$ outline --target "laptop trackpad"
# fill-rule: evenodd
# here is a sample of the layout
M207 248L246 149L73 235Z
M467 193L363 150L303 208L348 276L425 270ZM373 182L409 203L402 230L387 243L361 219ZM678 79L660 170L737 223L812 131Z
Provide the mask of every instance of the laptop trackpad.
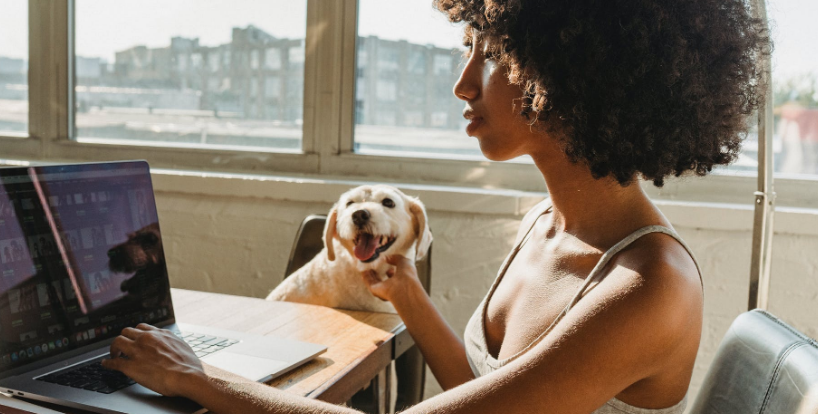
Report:
M203 361L210 365L217 367L255 381L260 381L268 379L279 371L290 365L285 362L243 354L234 353L226 350L207 356Z

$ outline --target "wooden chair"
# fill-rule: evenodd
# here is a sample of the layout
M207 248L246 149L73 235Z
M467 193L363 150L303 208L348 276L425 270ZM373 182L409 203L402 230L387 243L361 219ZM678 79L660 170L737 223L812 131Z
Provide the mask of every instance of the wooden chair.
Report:
M405 409L422 401L425 381L425 362L419 349L414 345L407 349L397 349L394 356L397 379L397 394L396 411ZM309 215L302 223L296 235L284 277L286 278L312 259L323 249L323 232L326 219L326 215ZM375 384L368 389L358 393L352 399L349 405L367 412L376 412L371 393L379 387ZM421 261L416 263L419 278L426 292L430 293L432 251L431 246L428 253Z
M699 394L689 414L818 414L818 343L767 312L758 309L740 315L733 323L722 341Z

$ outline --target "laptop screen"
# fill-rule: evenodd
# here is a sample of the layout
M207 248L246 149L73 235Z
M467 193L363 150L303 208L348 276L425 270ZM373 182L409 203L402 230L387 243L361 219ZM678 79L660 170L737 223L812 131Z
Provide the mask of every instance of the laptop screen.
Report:
M173 319L168 279L153 192L147 162L119 162L114 163L12 168L0 169L0 372L115 336L124 328L143 322L156 324Z

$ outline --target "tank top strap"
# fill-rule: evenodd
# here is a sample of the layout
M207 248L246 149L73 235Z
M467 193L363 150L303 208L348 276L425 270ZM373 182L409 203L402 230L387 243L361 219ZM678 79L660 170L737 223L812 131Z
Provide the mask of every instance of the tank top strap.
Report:
M603 275L602 271L614 256L640 238L648 234L655 233L662 233L672 237L683 246L694 262L703 288L703 281L700 267L691 249L681 238L676 232L667 227L659 225L651 225L639 229L627 236L604 253L583 284L569 303L560 315L560 318L577 303L583 296L600 283Z
M525 234L520 238L506 257L499 270L494 285L496 285L505 273L510 264L522 247L530 238L534 227L540 218L551 209L551 205L550 198L547 198L534 207L536 214ZM489 291L493 291L493 288Z
M546 198L546 199L542 201L535 207L536 215L532 221L531 224L524 235L514 247L514 250L518 250L530 239L532 231L539 219L541 217L549 211L552 207L551 203L550 198Z
M520 239L513 247L504 260L486 297L483 302L485 305L486 300L491 296L506 272L511 263L523 246L530 238L534 227L540 218L551 209L551 205L550 198L546 198L532 209L536 214L525 234Z

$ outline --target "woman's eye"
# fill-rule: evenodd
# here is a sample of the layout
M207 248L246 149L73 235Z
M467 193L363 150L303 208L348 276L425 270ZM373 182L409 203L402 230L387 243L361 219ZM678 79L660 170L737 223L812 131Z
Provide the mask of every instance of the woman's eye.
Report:
M383 199L382 204L386 207L391 208L395 207L395 205L394 201L388 198L384 198L386 199Z

